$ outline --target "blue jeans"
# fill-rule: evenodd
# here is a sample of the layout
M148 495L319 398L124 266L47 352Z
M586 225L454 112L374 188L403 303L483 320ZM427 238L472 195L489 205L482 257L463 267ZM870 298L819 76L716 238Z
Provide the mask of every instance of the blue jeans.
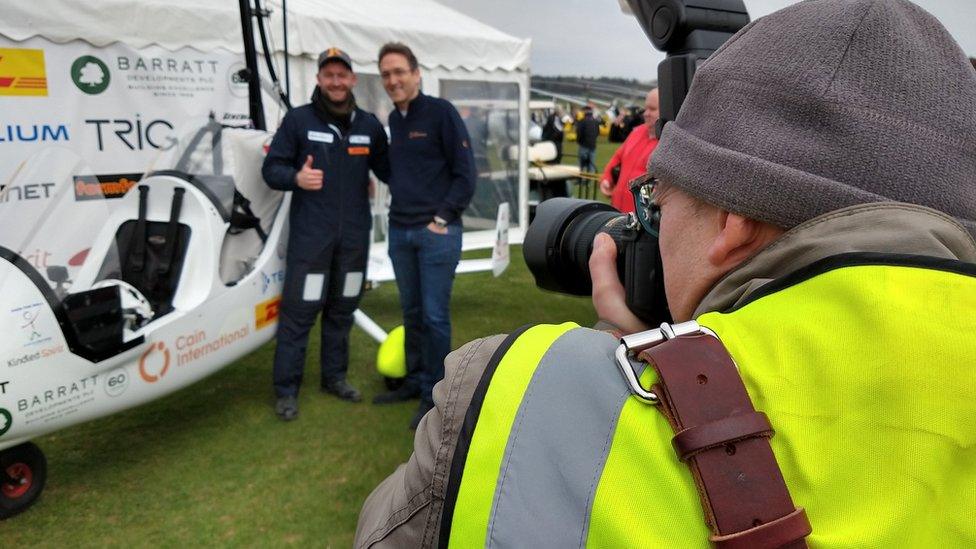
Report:
M451 349L450 299L455 271L461 256L462 228L459 222L448 225L448 235L439 235L424 227L404 227L390 226L388 252L393 264L404 319L407 368L406 384L419 388L423 401L432 402L432 387L444 377L444 360Z
M595 148L591 148L583 146L578 146L578 152L579 164L581 171L590 172L592 173L597 171L597 168L595 164Z

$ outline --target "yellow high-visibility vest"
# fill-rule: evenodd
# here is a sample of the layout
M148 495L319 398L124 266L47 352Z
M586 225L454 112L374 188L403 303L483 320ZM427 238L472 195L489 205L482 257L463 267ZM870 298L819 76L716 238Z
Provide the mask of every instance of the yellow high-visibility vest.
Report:
M777 434L770 441L795 503L806 509L814 530L808 541L812 547L971 547L976 545L976 265L916 256L847 254L826 259L765 286L732 311L703 314L697 321L717 334L736 362L756 409L767 413ZM706 547L709 535L691 473L676 457L670 443L673 433L660 411L630 395L612 357L618 342L608 334L566 324L532 327L511 335L491 360L466 417L452 466L442 522L441 545L453 547ZM640 378L649 387L655 373L646 367Z

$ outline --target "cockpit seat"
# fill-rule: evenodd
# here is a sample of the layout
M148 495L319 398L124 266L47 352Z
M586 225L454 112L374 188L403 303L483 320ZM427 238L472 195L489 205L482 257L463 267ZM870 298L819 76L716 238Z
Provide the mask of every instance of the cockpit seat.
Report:
M139 215L137 219L125 221L120 226L116 234L116 245L113 250L117 250L118 258L107 257L96 280L119 279L133 286L148 300L154 312L154 319L173 311L173 301L183 268L191 233L190 227L179 220L185 189L176 186L173 192L169 222L147 220L147 209L150 196L150 187L141 184L138 188L139 196Z

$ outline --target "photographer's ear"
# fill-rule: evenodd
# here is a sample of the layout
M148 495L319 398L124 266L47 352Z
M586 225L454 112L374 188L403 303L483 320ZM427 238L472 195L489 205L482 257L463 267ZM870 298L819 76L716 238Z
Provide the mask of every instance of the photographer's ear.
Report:
M709 246L707 253L707 259L712 266L723 272L728 272L753 255L757 253L786 231L778 227L733 213L725 211L719 211L717 221L719 225L717 234Z

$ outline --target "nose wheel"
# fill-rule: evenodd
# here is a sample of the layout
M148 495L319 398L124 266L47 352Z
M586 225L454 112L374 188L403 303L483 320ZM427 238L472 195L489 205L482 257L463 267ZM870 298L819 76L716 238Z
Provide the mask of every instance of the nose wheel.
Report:
M13 516L25 510L33 504L43 489L46 480L47 470L46 458L43 453L35 444L29 442L0 451L0 519L5 519Z

